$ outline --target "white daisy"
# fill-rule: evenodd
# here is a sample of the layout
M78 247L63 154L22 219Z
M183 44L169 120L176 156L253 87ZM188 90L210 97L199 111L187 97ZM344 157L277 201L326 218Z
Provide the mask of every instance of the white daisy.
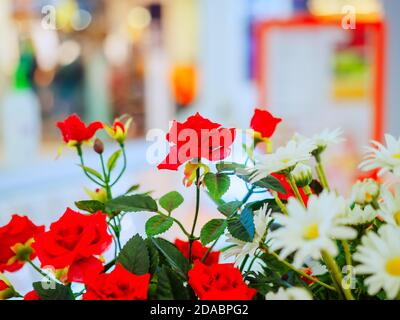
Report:
M384 225L379 229L378 234L373 232L368 232L362 239L361 244L352 258L360 263L354 270L359 274L371 274L365 279L365 283L368 287L368 294L375 295L383 288L389 299L394 299L400 290L400 229L394 227L390 225Z
M364 158L365 160L361 162L359 166L362 170L367 171L377 169L379 168L378 175L382 175L387 172L393 172L393 175L400 176L400 137L397 141L392 135L385 134L386 147L377 141L372 141L373 147L369 146L365 148L367 151Z
M308 258L319 259L321 250L326 250L330 255L335 256L339 253L334 239L352 239L358 234L351 228L341 225L336 216L345 210L345 202L343 198L331 193L324 191L319 197L312 195L309 197L307 209L296 199L290 197L287 207L288 215L278 214L274 215L278 223L283 226L268 234L271 241L271 250L280 250L280 257L284 259L293 252L295 252L293 264L297 267L301 267Z
M309 258L307 260L306 258L305 264L307 267L311 269L313 277L314 276L318 276L326 274L328 271L327 267L320 262L320 260L316 260Z
M380 213L385 221L389 224L393 225L400 228L400 187L398 187L393 195L387 188L383 188L382 193L382 200L383 200L380 204L380 209L381 209Z
M270 292L266 294L266 300L313 300L311 293L307 290L303 288L295 287L294 287L286 289L280 287L277 293Z
M311 152L315 149L315 145L309 140L302 141L290 140L286 146L281 147L277 149L275 153L263 155L256 156L256 164L254 168L248 169L252 173L251 178L251 182L256 182L270 175L271 173L278 172L285 170L293 170L297 163L302 162L308 161L311 157Z
M376 180L372 179L366 179L362 181L360 181L360 180L355 183L352 188L351 193L351 201L355 202L355 203L363 206L364 205L371 203L377 199L379 195L380 191L380 186L378 182Z
M268 208L268 204L265 204L262 208L254 212L254 216L255 234L252 242L246 242L235 238L229 234L227 236L227 243L235 245L224 252L224 257L227 258L231 257L235 257L235 263L240 264L247 255L254 256L259 247L259 245L265 235L267 227L273 219L271 216L271 209L267 213Z
M295 135L295 139L302 141L309 140L313 145L314 143L315 147L313 151L317 150L320 152L319 153L326 149L328 145L333 144L337 144L342 142L345 140L342 136L344 131L340 128L336 128L335 130L324 129L322 132L315 134L310 138L308 138L297 133Z
M357 204L356 204L351 208L352 207L347 207L345 212L342 214L338 215L338 220L341 224L348 225L352 226L361 225L372 222L377 216L377 212L372 206L368 205L364 207L361 206Z

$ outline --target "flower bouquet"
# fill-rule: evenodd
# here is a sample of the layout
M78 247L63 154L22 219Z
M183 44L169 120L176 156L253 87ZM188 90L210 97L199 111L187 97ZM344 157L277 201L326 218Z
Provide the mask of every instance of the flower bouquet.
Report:
M242 163L223 161L231 154L234 141L240 132L233 128L226 128L203 117L197 113L183 122L174 121L166 138L171 147L167 156L158 166L158 170L177 170L182 166L184 173L183 184L194 191L196 200L192 215L192 224L188 227L173 214L185 200L179 192L172 191L155 200L149 192L141 193L137 184L123 194L114 196L113 189L126 171L127 157L124 145L131 119L117 119L111 127L98 121L87 125L75 114L57 124L65 144L76 152L83 173L98 189L88 192L90 199L75 202L76 209L68 208L59 220L47 227L35 225L28 217L15 214L7 225L0 227L0 299L21 298L28 300L243 300L375 299L400 299L400 191L382 179L384 174L400 176L400 141L386 134L386 146L373 141L359 167L370 173L353 185L350 197L344 198L329 184L323 164L324 152L332 144L341 142L341 130L325 131L312 137L297 134L285 145L274 150L272 137L281 120L266 111L257 109L245 134L251 137L250 142L242 145L247 160ZM27 263L42 276L42 280L32 284L32 291L22 294L6 279L7 272L18 272ZM151 214L145 225L146 235L135 234L125 243L121 243L120 235L124 216L132 213ZM220 216L198 227L200 201L205 195L215 202L215 213ZM247 187L247 193L235 201L224 200L233 179ZM116 144L116 151L105 160L103 142L94 135L104 129ZM85 152L96 152L99 158L98 169L85 165ZM176 224L182 233L172 243L161 236ZM103 254L111 249L113 258L105 262ZM258 200L250 201L256 193Z

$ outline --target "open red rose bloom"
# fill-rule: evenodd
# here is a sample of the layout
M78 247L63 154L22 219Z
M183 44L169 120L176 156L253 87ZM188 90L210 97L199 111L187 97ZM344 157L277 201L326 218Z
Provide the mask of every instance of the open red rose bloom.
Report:
M60 130L65 143L73 143L78 144L83 142L88 141L93 138L93 137L98 130L103 128L103 124L98 121L91 123L87 126L85 124L75 113L67 118L63 121L57 122L57 126Z
M270 138L274 133L278 124L282 121L282 119L274 117L272 114L265 110L259 109L255 109L254 115L253 116L251 120L250 126L259 136L259 138Z
M34 246L43 268L47 267L51 267L56 270L61 269L68 268L68 272L67 277L68 281L82 282L87 274L99 274L103 269L103 263L96 257L100 255L110 246L112 239L107 230L106 215L100 212L91 215L87 215L76 212L68 208L62 217L56 222L51 225L49 231L36 235Z
M206 253L207 253L208 249L207 247L202 246L201 242L200 242L196 240L193 242L192 253L192 257L194 261L198 260L202 260ZM175 244L180 251L181 251L185 258L189 259L189 242L176 239ZM216 251L214 252L210 252L204 262L205 265L210 265L218 263L220 254L220 252Z
M166 137L167 141L173 144L165 160L158 165L158 169L163 169L176 170L184 163L191 160L196 160L202 158L212 161L221 160L227 157L232 152L230 148L235 138L235 128L222 128L220 124L211 121L202 117L198 112L193 116L189 117L186 121L182 123L174 121L171 128Z

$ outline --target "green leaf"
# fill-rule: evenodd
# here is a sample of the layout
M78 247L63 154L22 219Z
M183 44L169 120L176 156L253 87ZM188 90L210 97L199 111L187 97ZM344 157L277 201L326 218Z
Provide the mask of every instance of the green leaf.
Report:
M138 190L140 187L140 185L138 184L134 184L136 185L132 185L125 193L126 194L128 194Z
M105 206L102 202L94 200L85 200L83 201L79 201L75 202L75 204L78 209L86 211L90 213L95 213L99 211L105 212Z
M235 173L237 169L241 169L245 168L245 165L237 163L231 162L222 162L217 164L216 165L216 170L217 168L218 172L225 173Z
M150 238L148 238L144 240L149 254L149 273L153 275L156 271L158 267L160 260L159 254L157 249L153 243Z
M49 283L51 282L42 282L38 281L40 282L35 282L33 283L33 287L36 293L37 293L41 300L75 300L73 295L70 289L65 286L55 282Z
M228 230L232 236L238 239L246 242L250 242L253 240L255 231L254 220L253 212L249 208L245 208L240 215L230 219L228 219Z
M237 210L241 207L242 203L241 201L232 201L230 202L221 204L221 205L217 208L219 212L226 216L230 216L237 212Z
M228 175L221 173L219 173L215 174L210 172L205 175L204 180L206 186L212 198L216 199L220 199L227 191L229 189L230 183L230 179Z
M162 208L166 210L170 213L175 209L179 207L184 201L184 199L180 193L175 191L173 191L166 194L160 198L159 202Z
M184 287L182 280L178 277L179 276L166 266L164 264L160 269L158 275L157 296L157 300L188 300L189 298L188 289Z
M167 216L156 215L156 216L151 217L146 223L145 227L146 233L149 236L153 236L164 233L172 227L173 223L174 222L172 218Z
M150 268L149 255L147 247L145 241L137 234L130 239L125 245L122 249L117 258L117 263L119 263L127 270L137 275L142 275L148 273Z
M173 270L175 270L182 278L187 279L187 275L189 268L189 263L187 259L183 255L176 246L164 239L160 238L151 238L154 244L165 258Z
M203 227L200 234L200 239L203 245L206 245L220 237L224 232L226 228L227 224L226 225L226 220L222 219L213 219L206 223Z
M158 210L157 204L154 199L147 195L141 195L137 195L121 196L111 200L106 203L106 207L107 211L114 211L135 212L139 212L143 211L152 212L157 212Z
M271 176L269 176L258 181L252 184L259 187L269 189L285 194L287 193L286 190L279 180L273 176L269 175Z
M116 165L117 161L121 154L122 150L120 149L119 149L112 154L108 160L107 165L108 171L111 172L112 172Z
M99 172L92 168L79 164L78 166L80 167L87 172L95 176L101 180L102 181L104 181L102 176Z

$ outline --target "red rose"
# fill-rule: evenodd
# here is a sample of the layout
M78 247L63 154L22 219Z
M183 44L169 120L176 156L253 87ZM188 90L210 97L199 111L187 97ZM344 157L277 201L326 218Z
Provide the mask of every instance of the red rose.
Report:
M9 223L6 225L0 228L0 272L8 271L9 272L15 272L22 268L26 259L34 259L36 255L31 246L35 234L40 233L44 231L44 226L37 226L26 216L13 215Z
M49 231L36 235L35 240L34 247L43 267L51 266L56 269L63 269L68 267L68 272L67 277L69 281L82 282L85 276L89 273L97 273L101 272L103 268L102 263L96 256L101 255L110 245L112 241L112 237L108 234L107 229L106 215L100 212L91 215L87 215L76 212L68 208L62 217L56 222L51 225Z
M203 258L206 253L208 249L208 248L203 246L200 242L196 240L196 241L193 242L192 249L192 257L193 261L200 260ZM176 247L181 251L185 258L189 259L189 242L176 239L175 242ZM208 256L204 262L205 265L208 265L217 264L219 260L220 252L216 251L217 252L210 252Z
M279 199L287 201L290 197L295 197L295 195L289 183L286 178L283 174L272 173L271 175L278 179L282 185L285 189L286 190L286 194L285 194L278 192L278 195ZM308 197L305 193L302 188L298 188L303 201L307 206L308 201Z
M83 142L90 140L95 135L96 131L103 128L103 124L101 122L97 121L90 124L86 127L85 123L75 114L73 114L67 118L62 122L57 122L56 125L60 130L62 134L64 142L71 146L75 146Z
M163 169L176 170L184 163L190 160L204 158L212 161L225 159L230 153L230 148L235 138L235 129L222 128L220 124L212 122L208 119L204 118L198 113L193 116L189 117L186 121L182 123L174 121L170 130L166 137L167 141L174 144L171 148L169 153L164 161L158 165L158 169Z
M131 273L125 269L119 264L117 264L114 270L108 274L103 273L93 277L89 277L85 283L87 292L83 296L83 300L147 300L148 288L150 277L149 273L140 276Z
M37 291L33 290L29 292L24 295L23 300L40 300L40 298L36 292Z
M241 272L231 264L216 264L209 266L204 265L198 260L194 262L194 267L188 272L189 279L188 283L192 287L194 291L201 300L249 300L253 299L256 293L256 289L249 288L243 280Z
M250 127L253 129L260 139L265 138L270 138L274 133L278 124L283 120L279 118L275 118L272 114L265 110L259 109L255 109L254 115L253 116L251 120Z

